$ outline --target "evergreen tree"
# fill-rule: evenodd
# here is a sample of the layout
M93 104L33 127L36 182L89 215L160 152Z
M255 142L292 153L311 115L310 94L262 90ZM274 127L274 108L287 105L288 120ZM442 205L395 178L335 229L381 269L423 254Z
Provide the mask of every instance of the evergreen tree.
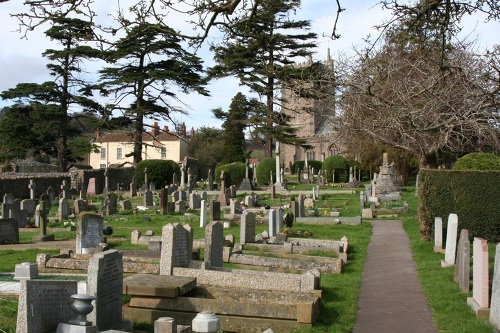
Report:
M245 130L247 126L248 116L252 111L252 106L244 95L239 91L232 100L228 112L225 112L220 109L213 110L214 115L219 119L223 119L225 120L221 127L224 129L224 141L223 146L224 156L222 160L222 163L226 164L234 162L244 162L249 155L245 153L246 149Z
M45 32L48 37L62 45L62 48L57 50L49 49L42 54L52 61L47 66L55 79L41 84L31 83L20 83L15 87L1 93L0 96L4 99L11 99L16 100L18 104L29 104L33 112L32 118L42 120L35 123L33 130L38 133L43 142L49 143L53 146L44 148L47 153L57 157L60 172L66 170L68 150L67 141L69 136L74 136L80 133L72 131L69 126L72 108L75 105L87 112L93 112L99 109L99 105L90 99L91 89L79 76L82 71L81 64L83 60L96 57L99 51L80 43L90 40L93 36L92 24L79 19L52 17L52 27ZM45 141L45 137L56 138L55 142L51 139Z
M204 88L205 82L200 74L203 70L201 60L193 54L183 49L182 40L173 29L145 22L138 19L139 23L132 26L127 27L127 35L117 41L112 50L107 53L106 60L115 65L100 70L101 78L100 87L104 95L115 94L117 103L116 108L123 110L125 115L131 118L134 124L134 149L132 153L134 158L134 164L142 161L142 139L145 118L161 119L170 119L171 113L180 110L171 104L170 98L178 102L178 98L170 84L186 93L192 91L205 95L209 94ZM122 108L118 104L125 99L132 99L132 103L128 107Z
M303 20L293 21L289 15L300 6L300 0L264 0L259 2L253 11L236 22L227 32L231 36L229 42L211 48L215 53L215 59L218 64L211 69L211 75L216 78L225 76L234 75L240 79L241 84L245 85L265 99L266 103L265 114L259 120L265 121L260 126L265 138L266 156L272 156L272 149L273 137L283 142L293 142L293 129L285 125L287 121L285 117L275 110L275 95L279 87L279 80L289 76L298 71L293 68L294 58L310 55L311 49L317 45L313 41L317 34L307 32L311 22Z

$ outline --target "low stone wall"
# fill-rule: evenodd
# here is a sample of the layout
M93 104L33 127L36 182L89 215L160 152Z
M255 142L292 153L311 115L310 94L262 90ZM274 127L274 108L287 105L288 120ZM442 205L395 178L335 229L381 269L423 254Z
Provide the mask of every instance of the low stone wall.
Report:
M47 188L53 187L58 194L61 190L60 187L65 179L69 186L71 179L71 173L57 173L35 174L8 173L10 174L4 174L0 176L0 197L3 197L7 193L12 193L15 198L28 199L30 198L30 192L29 183L32 178L35 184L35 196L36 198L40 197L43 193L47 193Z
M297 217L296 219L296 223L302 223L307 224L318 225L331 224L329 225L338 224L345 224L354 225L359 224L361 223L361 219L360 215L355 217Z

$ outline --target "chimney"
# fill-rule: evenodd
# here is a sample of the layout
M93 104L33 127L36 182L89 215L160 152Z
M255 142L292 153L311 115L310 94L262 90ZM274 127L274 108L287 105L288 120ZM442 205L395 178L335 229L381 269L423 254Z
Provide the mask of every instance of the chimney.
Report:
M184 122L183 121L181 128L181 135L182 137L186 137L186 126Z
M193 128L192 126L190 133L190 138L193 139L195 134L194 126Z
M97 128L95 134L96 139L100 138L102 135L102 133L100 129L101 128Z
M151 134L154 138L155 137L159 135L159 126L157 122L154 122L152 126L151 127Z
M163 131L167 133L169 133L169 129L167 125L164 125Z

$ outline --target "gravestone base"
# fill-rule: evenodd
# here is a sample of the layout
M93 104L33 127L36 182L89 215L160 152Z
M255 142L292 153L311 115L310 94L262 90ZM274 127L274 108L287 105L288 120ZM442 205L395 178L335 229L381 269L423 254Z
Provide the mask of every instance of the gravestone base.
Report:
M56 333L98 333L98 327L96 326L84 326L68 324L59 324L57 328L57 329Z
M37 235L32 237L32 240L35 241L39 242L54 241L55 239L54 233L50 235Z
M433 251L436 253L443 253L443 254L445 253L445 249L436 247L433 247Z
M473 310L475 312L476 316L482 318L489 319L490 313L490 309L488 308L481 308L479 304L472 298L474 297L468 297L467 299L467 303Z
M443 260L441 262L441 267L443 268L455 266L453 263L449 263Z

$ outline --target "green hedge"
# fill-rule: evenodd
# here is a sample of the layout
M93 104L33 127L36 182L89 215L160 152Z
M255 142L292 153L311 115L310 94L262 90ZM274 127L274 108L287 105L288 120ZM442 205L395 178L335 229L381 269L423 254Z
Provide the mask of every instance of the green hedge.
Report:
M221 171L224 170L225 176L225 186L227 187L231 185L239 186L245 177L245 163L241 162L235 162L233 163L220 165L216 167L214 175L216 183L220 183L220 179Z
M256 172L257 182L260 184L269 184L270 182L270 173L272 172L274 181L276 178L276 159L274 158L269 157L262 160L257 164L256 168Z
M170 184L172 184L173 176L175 172L177 175L177 179L180 179L181 172L179 167L175 161L171 160L161 160L154 159L150 160L144 160L138 163L135 170L135 182L138 187L141 187L144 183L144 171L147 166L147 171L148 183L154 182L157 189Z
M468 229L471 237L480 237L486 239L490 242L500 242L500 206L497 199L500 186L500 171L461 171L439 170L421 170L419 174L418 194L419 200L418 216L420 223L420 231L423 238L429 240L433 238L434 217L442 217L444 226L446 226L448 215L455 212L458 216L459 230Z
M335 182L343 183L344 182L348 182L349 178L349 163L344 157L340 156L330 156L325 159L322 166L322 170L326 170L327 174L327 178L329 182L333 182L333 170L335 170Z
M471 153L464 156L457 160L453 166L453 170L500 170L500 157L492 153L487 153L480 152L476 153Z
M319 170L322 169L322 163L321 161L311 160L309 162L308 160L308 165L314 168L314 175L317 175ZM297 161L293 164L292 168L294 173L295 173L297 169L303 170L304 169L305 161Z

